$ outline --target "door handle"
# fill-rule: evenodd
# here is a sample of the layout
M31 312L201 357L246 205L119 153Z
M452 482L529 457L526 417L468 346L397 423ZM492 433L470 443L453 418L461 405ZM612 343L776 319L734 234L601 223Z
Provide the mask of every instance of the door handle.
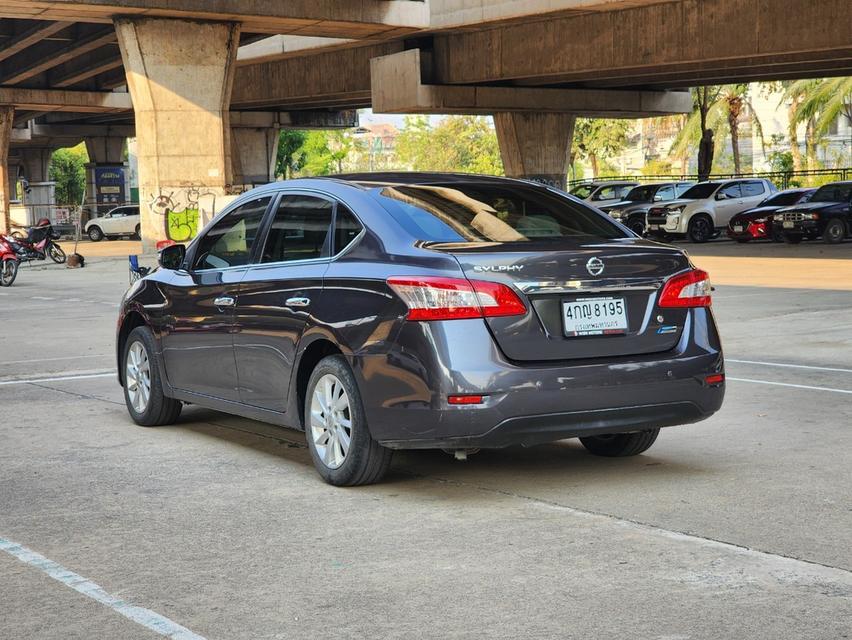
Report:
M310 299L306 297L294 297L286 300L285 305L289 307L307 307L310 303Z
M229 297L219 297L214 300L214 305L217 307L231 307L235 306L235 300L233 297Z

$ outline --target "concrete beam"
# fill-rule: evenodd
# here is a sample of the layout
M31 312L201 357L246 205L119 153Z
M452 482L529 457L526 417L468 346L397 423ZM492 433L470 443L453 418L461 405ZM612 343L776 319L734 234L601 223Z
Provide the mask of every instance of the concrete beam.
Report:
M351 128L357 127L359 122L357 110L350 109L346 110L311 110L291 112L235 111L230 111L230 121L231 129L248 128L267 128L320 129Z
M231 108L235 110L262 107L273 107L285 110L317 108L359 108L371 106L371 79L370 62L372 58L402 51L405 45L401 42L387 42L314 54L240 67L234 81Z
M52 53L48 56L39 57L30 64L17 70L13 74L1 79L3 84L12 85L20 83L36 76L48 70L56 67L84 54L116 41L116 36L114 30L110 29L98 32L81 39L75 40L66 46Z
M29 47L45 39L70 26L73 23L64 21L59 21L55 22L41 22L26 31L19 34L6 42L0 52L0 62L23 51Z
M477 114L489 115L498 112L570 113L587 117L616 118L631 118L690 113L693 105L689 92L598 90L442 85L424 84L422 80L424 61L419 49L405 51L371 60L373 108L378 113Z
M0 17L46 20L72 20L76 22L111 23L117 17L151 17L240 22L244 32L278 34L297 33L301 35L355 38L388 37L427 28L429 24L428 4L403 0L264 0L103 0L3 0L0 10Z
M511 81L528 84L587 83L602 86L645 86L663 74L670 74L662 86L695 86L713 78L713 82L739 81L740 77L775 79L784 65L800 63L799 77L815 77L830 71L835 75L844 71L837 68L837 60L845 60L845 69L852 69L852 43L850 37L848 0L762 0L751 2L739 0L682 0L618 10L551 17L551 19L496 26L484 30L439 34L434 39L436 81L447 84L479 84Z
M326 52L351 45L355 42L351 39L315 37L291 35L275 35L241 46L238 51L237 60L237 66L242 66L283 59L290 57L299 56L314 52Z
M113 55L95 55L92 60L82 66L77 66L68 70L58 70L49 74L48 85L54 88L64 88L79 84L103 73L116 69L123 68L123 63L117 48Z
M0 87L0 105L13 105L20 109L47 112L58 111L88 113L106 113L128 111L134 109L129 93L80 91L45 89L33 89L6 87Z
M33 138L70 138L75 139L99 136L127 138L135 136L135 126L131 125L87 125L65 124L45 124L33 123L29 129Z

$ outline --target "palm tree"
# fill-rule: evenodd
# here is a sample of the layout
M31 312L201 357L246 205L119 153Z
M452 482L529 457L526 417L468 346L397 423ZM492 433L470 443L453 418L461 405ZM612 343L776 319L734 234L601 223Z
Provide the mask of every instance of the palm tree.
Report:
M828 132L833 123L842 115L852 124L852 78L848 77L828 78L830 79L802 80L790 83L785 90L784 99L790 102L788 114L791 132L802 122L806 123L808 139L807 144L808 168L816 168L816 148L819 142Z

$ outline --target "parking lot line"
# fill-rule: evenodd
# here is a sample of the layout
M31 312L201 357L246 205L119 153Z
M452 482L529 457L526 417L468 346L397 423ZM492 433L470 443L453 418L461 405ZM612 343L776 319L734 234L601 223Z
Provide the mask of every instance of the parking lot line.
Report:
M114 357L114 354L94 354L90 355L82 355L59 357L20 360L0 362L0 367L7 365L18 364L23 364L41 362L48 362L70 360L84 359L93 358Z
M801 365L786 363L774 363L758 361L731 359L732 358L725 358L726 362L760 365L765 366L788 368L792 368L812 370L848 373L852 373L852 369L825 367L805 365Z
M22 385L26 384L55 382L102 378L109 377L117 375L115 371L106 372L78 375L62 376L34 379L17 379L4 381L0 382L0 386Z
M204 638L175 622L153 611L128 603L124 600L108 593L97 584L69 570L55 562L17 543L0 537L0 549L20 561L41 571L58 582L108 607L128 619L162 636L176 640L205 640Z
M778 386L810 390L830 392L845 394L852 394L852 390L823 387L777 382L761 380L743 378L727 377L726 380L733 381Z

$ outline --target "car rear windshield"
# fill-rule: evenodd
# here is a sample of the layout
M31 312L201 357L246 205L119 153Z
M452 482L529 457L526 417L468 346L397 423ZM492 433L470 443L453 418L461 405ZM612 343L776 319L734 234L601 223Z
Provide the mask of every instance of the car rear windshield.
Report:
M762 206L787 206L797 204L800 200L802 198L803 192L797 191L791 192L781 192L766 199L762 204Z
M377 190L377 197L397 222L417 239L430 242L517 242L583 238L613 239L627 237L626 233L606 217L589 207L545 189L527 185L459 184L445 184L388 186Z
M706 182L695 185L682 194L681 198L688 199L695 199L695 200L708 198L713 195L721 183Z
M824 185L817 190L809 202L849 202L852 198L852 183L836 184Z

